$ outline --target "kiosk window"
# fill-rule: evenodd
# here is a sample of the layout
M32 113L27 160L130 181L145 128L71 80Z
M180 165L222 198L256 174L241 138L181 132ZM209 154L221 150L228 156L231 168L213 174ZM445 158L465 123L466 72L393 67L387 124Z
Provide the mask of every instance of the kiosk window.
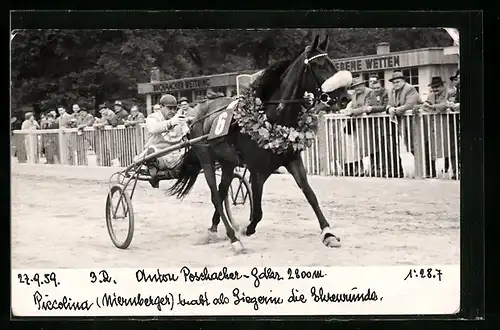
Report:
M407 82L413 86L414 86L418 93L419 91L419 85L418 68L414 67L415 68L411 68L402 70L402 72Z

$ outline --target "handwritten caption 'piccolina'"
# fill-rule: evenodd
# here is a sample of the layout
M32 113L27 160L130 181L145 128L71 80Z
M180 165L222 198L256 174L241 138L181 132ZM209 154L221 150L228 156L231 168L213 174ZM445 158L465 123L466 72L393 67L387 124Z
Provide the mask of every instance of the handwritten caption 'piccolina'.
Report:
M192 283L221 281L228 282L222 292L211 292L205 288L200 293L189 292L159 291L153 295L140 293L125 295L117 293L112 287L117 281L107 281L106 288L94 297L85 299L79 299L65 295L56 296L52 294L43 293L41 289L37 289L33 295L33 303L38 310L50 311L55 310L88 311L95 309L133 307L153 307L159 311L172 310L188 306L221 306L230 304L236 306L250 306L256 311L260 310L262 306L290 304L323 303L356 303L382 301L383 297L379 296L374 289L353 287L343 292L336 292L319 285L310 285L306 291L301 285L303 292L292 285L286 294L275 294L272 289L266 289L265 292L251 293L238 285L238 281L250 280L255 288L259 288L264 281L288 281L292 284L296 281L322 279L328 275L322 270L302 270L298 268L288 268L285 275L268 267L261 268L253 267L250 272L246 273L224 267L216 271L209 271L207 267L200 271L194 271L185 265L176 273L162 273L158 268L153 274L139 268L135 273L135 280L139 283L160 283L177 282ZM92 272L91 283L98 282L95 275L100 272ZM110 271L104 271L107 276L111 276Z

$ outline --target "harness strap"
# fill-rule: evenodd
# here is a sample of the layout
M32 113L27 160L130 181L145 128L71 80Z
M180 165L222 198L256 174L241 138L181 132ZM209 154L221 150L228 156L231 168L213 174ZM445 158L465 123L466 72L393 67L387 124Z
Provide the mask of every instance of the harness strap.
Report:
M215 113L217 113L225 109L229 105L224 105L209 113L200 118L198 118L190 124L189 129L191 129L196 123L200 122L210 116Z

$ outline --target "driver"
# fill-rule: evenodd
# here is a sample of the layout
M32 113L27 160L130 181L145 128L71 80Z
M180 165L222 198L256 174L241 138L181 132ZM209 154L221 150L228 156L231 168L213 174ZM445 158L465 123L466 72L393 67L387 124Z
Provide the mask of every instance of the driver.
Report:
M165 148L169 147L180 142L183 137L189 132L188 121L183 112L177 109L177 100L173 95L167 94L161 97L159 104L160 110L152 113L146 118L147 138L144 148L145 150L138 155L133 161L137 161L141 158ZM159 181L162 179L172 179L176 177L176 171L181 162L182 157L186 151L182 148L157 158L150 164L148 164L149 172L151 176L150 183L153 188L159 188Z

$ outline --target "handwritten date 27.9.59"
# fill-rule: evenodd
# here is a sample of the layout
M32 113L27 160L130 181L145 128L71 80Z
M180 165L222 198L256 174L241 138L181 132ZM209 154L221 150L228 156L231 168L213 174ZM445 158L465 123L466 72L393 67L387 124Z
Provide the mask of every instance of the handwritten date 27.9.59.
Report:
M443 275L440 269L428 268L426 269L423 268L419 269L410 269L404 279L406 281L410 279L426 279L442 281L442 277Z
M41 287L45 285L52 285L56 288L60 284L57 279L55 271L50 273L40 274L37 273L33 274L22 273L17 274L17 278L18 278L20 284L31 285L35 285L39 287Z

